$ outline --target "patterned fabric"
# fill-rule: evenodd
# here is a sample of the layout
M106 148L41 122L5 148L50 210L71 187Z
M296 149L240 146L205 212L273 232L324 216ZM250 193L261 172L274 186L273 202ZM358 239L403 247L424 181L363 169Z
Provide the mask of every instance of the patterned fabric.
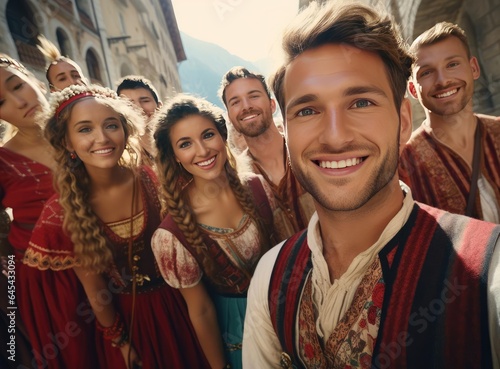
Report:
M352 305L328 339L324 349L316 332L315 319L316 315L312 298L312 284L310 278L306 283L300 305L298 316L298 333L300 357L307 368L336 368L340 369L349 368L367 368L371 366L372 357L379 328L385 285L382 278L382 270L378 259L373 262L357 289Z
M291 357L297 358L298 354L295 342L296 331L294 322L300 301L300 295L307 278L308 274L312 267L311 256L310 250L307 246L307 231L306 230L295 234L286 241L281 249L272 274L268 295L271 321L283 348ZM292 247L296 245L304 245L304 247Z
M158 196L158 184L156 177L153 173L151 168L143 165L140 177L144 211L143 220L143 226L140 232L135 235L131 246L133 265L137 281L137 293L144 293L166 285L160 273L153 253L150 244L151 238L161 221L160 213L161 209L161 205ZM131 293L132 284L131 284L133 272L129 263L129 235L123 237L113 231L108 224L100 223L114 256L112 270L107 274L114 286L114 291L127 294ZM129 223L126 227L130 230L130 218L123 221L122 225Z
M129 246L129 236L123 237L112 231L116 226L126 227L127 221L100 224L108 245L113 251L113 265L106 275L108 288L113 294L113 303L128 327L134 321L132 343L143 363L143 368L209 368L200 346L184 301L179 291L173 289L165 283L156 264L150 244L151 237L160 222L160 203L158 197L158 183L151 168L144 166L139 171L140 187L143 201L142 226ZM78 265L70 238L62 230L62 209L56 196L48 202L36 227L24 260L29 266L47 271L40 273L41 278L29 285L31 295L36 297L31 321L38 338L35 347L40 353L51 341L51 335L64 331L67 322L74 322L73 332L78 332L48 367L57 369L78 368L124 368L124 362L119 350L112 348L109 341L103 342L102 334L95 334L95 317L87 301L85 293L72 268ZM136 268L137 292L135 296L131 294L133 273L131 267ZM133 266L128 261L130 245L132 252ZM141 220L136 218L139 225Z
M425 121L413 134L403 151L401 156L399 172L401 180L410 186L415 200L456 214L465 214L470 187L472 173L470 168L463 158L448 147L437 140L432 134ZM478 123L482 128L482 146L480 172L493 189L496 200L496 208L500 213L500 123L488 116L478 116ZM480 196L478 191L475 204L475 218L484 219L480 203Z
M0 146L0 196L1 208L12 208L14 221L12 222L8 238L9 243L15 249L17 257L21 257L28 245L34 225L38 219L45 203L54 193L52 182L52 174L49 168L44 165L13 152Z
M278 206L274 213L275 223L277 227L277 233L281 240L287 239L295 233L307 228L308 222L315 210L313 200L310 194L304 190L294 175L291 169L288 157L286 153L285 141L283 141L284 151L284 155L283 160L285 164L285 174L277 187L267 175L265 171L255 160L247 148L240 155L248 157L251 163L254 173L262 175L271 188Z
M39 221L34 229L32 238L30 244L25 253L23 259L23 263L29 266L42 270L48 270L59 271L69 269L79 265L77 259L74 255L73 248L70 238L63 232L61 232L63 221L63 211L59 201L59 197L57 194L48 200L43 210ZM54 234L60 239L60 249L47 248L41 245L50 245Z
M276 261L270 284L269 297L269 307L272 322L282 346L291 357L296 367L333 368L370 368L372 364L386 368L492 368L488 322L486 284L491 255L500 235L500 226L444 212L438 209L416 204L412 214L403 228L381 251L378 258L371 266L359 286L351 306L323 346L317 332L317 316L311 296L312 286L309 279L300 290L300 305L292 312L295 299L288 294L291 285L301 285L297 273L311 274L304 266L304 259L310 258L310 253L292 253L298 257L290 259L290 253L286 249L308 249L306 239L302 242L285 243ZM283 305L293 307L285 315L280 329L276 329L276 313ZM293 266L296 277L284 278L288 282L276 282L289 273L290 269L283 270L283 265ZM289 327L293 326L298 320L298 331L290 335ZM467 324L457 324L467 313ZM295 347L291 351L284 343L291 341ZM272 291L277 284L280 289Z
M379 336L374 356L374 362L388 362L388 368L451 368L455 369L478 368L492 368L492 361L487 308L487 282L490 263L495 245L500 237L500 226L467 217L454 215L422 204L417 204L410 218L397 237L380 253L384 278L392 290L384 305ZM395 249L396 253L391 264L386 255ZM463 321L466 315L466 324L456 324Z
M107 225L115 234L122 238L126 238L130 236L131 232L130 231L130 226L131 222L129 218L121 221L109 223ZM132 234L135 238L143 229L144 225L144 221L145 215L144 211L141 212L133 216L132 225Z
M30 245L24 256L23 262L28 265L43 270L50 269L56 271L68 269L78 266L79 262L73 251L73 245L69 236L62 231L63 221L63 210L58 199L57 194L48 201L34 232ZM141 186L144 205L143 213L135 216L134 229L134 239L132 243L133 258L138 259L133 263L137 267L136 274L142 280L138 287L138 292L147 291L155 286L162 286L164 282L158 269L151 248L146 246L144 240L150 240L160 221L159 211L161 207L157 194L157 183L148 167L142 167ZM130 276L132 275L128 259L130 224L130 218L122 221L109 224L101 223L101 227L114 255L113 265L108 275L116 290L126 294L131 292ZM129 232L121 231L117 233L112 230L117 227L123 228ZM135 228L142 224L141 229ZM43 246L50 244L50 248Z
M203 256L194 255L194 251L173 219L168 216L162 224L153 241L153 247L161 270L165 278L170 285L177 288L187 288L197 284L203 276L206 283L215 291L229 295L236 295L245 293L254 268L262 253L261 246L261 240L259 236L257 227L250 217L245 216L238 228L228 233L226 229L224 234L202 228L202 236L207 247L206 251L207 255L205 259L207 263L214 263L218 266L213 268L204 264L201 259ZM209 273L212 268L216 274Z

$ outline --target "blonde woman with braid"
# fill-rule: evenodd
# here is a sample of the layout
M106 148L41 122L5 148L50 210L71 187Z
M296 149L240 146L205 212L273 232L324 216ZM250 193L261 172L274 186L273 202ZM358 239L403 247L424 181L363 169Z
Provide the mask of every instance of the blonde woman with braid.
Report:
M159 272L150 246L151 236L160 223L160 204L158 196L158 183L152 170L146 166L139 166L140 158L137 140L140 116L123 100L119 99L113 91L96 86L75 86L52 94L52 106L46 117L45 136L53 148L57 165L54 174L58 194L48 201L36 226L24 261L31 266L55 270L73 269L85 291L96 319L95 323L103 342L97 349L104 351L105 363L101 362L102 368L208 368L189 318L186 307L179 292L166 284ZM73 363L68 363L67 368L73 368ZM80 347L83 353L88 348Z
M160 173L164 207L169 213L153 236L152 247L162 274L169 285L179 289L187 304L189 314L201 345L212 368L241 368L241 351L242 333L246 307L246 293L255 265L261 256L275 242L271 234L273 197L262 178L252 174L240 178L235 170L234 159L228 148L226 123L220 110L206 101L186 95L178 95L159 111L155 117L155 141L157 152L157 167Z

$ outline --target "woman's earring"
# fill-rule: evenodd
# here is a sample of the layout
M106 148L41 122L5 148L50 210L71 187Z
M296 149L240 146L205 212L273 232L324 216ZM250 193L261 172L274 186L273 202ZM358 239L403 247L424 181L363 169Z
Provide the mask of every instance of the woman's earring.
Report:
M69 156L67 160L67 163L69 167L71 170L72 171L81 164L81 159L77 156L75 152L69 152Z

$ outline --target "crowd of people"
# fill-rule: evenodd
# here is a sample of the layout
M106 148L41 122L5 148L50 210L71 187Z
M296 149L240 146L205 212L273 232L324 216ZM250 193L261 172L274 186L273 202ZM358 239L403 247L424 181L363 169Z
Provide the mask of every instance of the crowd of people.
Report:
M3 274L0 278L0 327L2 331L0 365L7 368L59 369L76 368L489 368L500 369L500 119L473 112L474 81L481 75L478 60L471 54L465 32L455 24L441 21L406 46L392 17L361 4L329 2L324 5L310 4L288 25L283 34L284 62L269 79L238 65L221 77L219 95L227 112L199 97L181 93L162 101L152 82L142 76L129 75L116 82L116 91L89 83L79 66L41 35L39 46L48 60L46 75L49 91L18 60L0 53L0 123L6 128L0 144L0 246ZM6 352L10 342L8 294L15 275L15 354ZM413 132L411 104L407 92L420 102L427 117ZM285 130L281 131L274 115L279 104ZM6 267L6 260L15 260L15 274Z

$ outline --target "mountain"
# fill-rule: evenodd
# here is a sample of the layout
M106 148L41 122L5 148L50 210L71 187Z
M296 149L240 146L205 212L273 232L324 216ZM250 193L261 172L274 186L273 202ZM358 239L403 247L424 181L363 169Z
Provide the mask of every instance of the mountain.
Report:
M181 36L184 48L188 59L179 64L179 73L181 80L182 88L184 92L191 93L206 99L219 107L224 108L222 101L218 97L217 92L219 88L222 76L231 68L235 66L243 66L252 71L256 71L260 73L261 69L252 63L230 53L223 48L215 44L199 40L192 37L181 32Z

